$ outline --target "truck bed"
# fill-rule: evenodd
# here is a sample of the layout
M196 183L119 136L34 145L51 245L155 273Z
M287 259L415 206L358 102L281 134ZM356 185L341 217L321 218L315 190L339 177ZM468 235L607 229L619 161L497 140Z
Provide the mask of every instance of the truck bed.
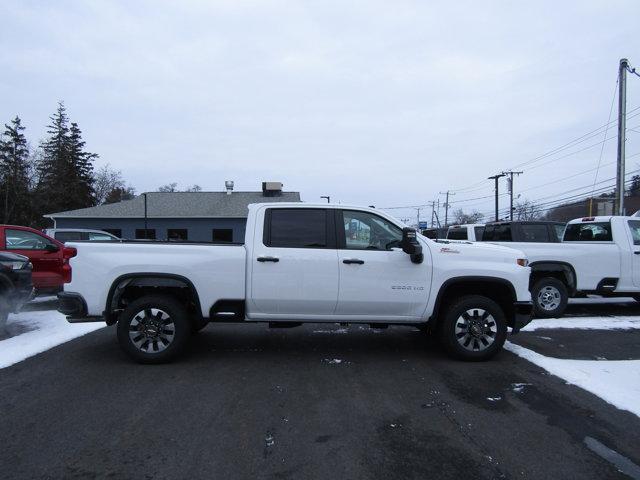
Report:
M124 241L122 242L73 242L67 244L77 249L77 256L71 259L72 281L67 286L67 291L75 291L82 287L89 310L88 315L101 315L106 305L109 289L105 289L105 284L111 285L118 279L142 273L159 273L163 275L182 277L189 280L203 298L214 300L201 306L203 316L207 317L212 304L219 299L230 299L239 300L245 298L245 280L246 248L241 244L215 244L209 243L138 241Z

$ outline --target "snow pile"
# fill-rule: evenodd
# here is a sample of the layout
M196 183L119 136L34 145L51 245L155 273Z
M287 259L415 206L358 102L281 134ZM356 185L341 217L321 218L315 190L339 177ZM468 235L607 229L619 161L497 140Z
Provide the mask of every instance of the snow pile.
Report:
M614 317L572 317L541 319L534 319L520 331L534 331L540 329L590 329L603 330L626 329L640 329L640 317L636 316L618 316Z
M571 360L548 357L513 343L505 342L505 349L543 368L552 374L557 376L594 394L611 404L640 416L640 364L640 360L598 361L590 360Z
M9 315L7 326L8 331L24 332L0 341L0 368L4 368L24 360L29 357L47 350L68 341L96 330L105 326L103 322L72 324L68 323L64 315L56 311L50 310L46 311L32 311Z

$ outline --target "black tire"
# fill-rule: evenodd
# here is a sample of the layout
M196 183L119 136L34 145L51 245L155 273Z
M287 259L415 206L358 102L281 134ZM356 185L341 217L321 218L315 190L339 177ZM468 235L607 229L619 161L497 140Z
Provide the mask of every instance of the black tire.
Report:
M439 338L442 345L447 352L455 358L467 361L484 361L491 358L502 349L506 339L507 331L506 319L503 311L497 303L486 297L478 295L468 295L460 298L445 306L439 322Z
M119 317L117 328L117 335L120 346L131 358L140 363L149 364L155 364L169 362L182 353L187 345L192 330L192 326L187 312L184 306L173 297L167 296L148 295L140 298L129 304Z
M566 285L561 281L553 277L545 277L536 281L531 291L534 310L534 316L540 318L544 318L561 317L565 312L568 302L569 295Z

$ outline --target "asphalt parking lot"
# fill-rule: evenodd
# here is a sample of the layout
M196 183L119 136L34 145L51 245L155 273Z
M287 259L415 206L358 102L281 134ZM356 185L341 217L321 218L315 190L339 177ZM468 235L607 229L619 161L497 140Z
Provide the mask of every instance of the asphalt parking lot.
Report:
M2 478L208 478L306 478L452 478L613 479L637 477L640 460L640 419L504 350L491 362L473 364L451 361L430 339L415 329L398 327L380 331L357 326L313 325L284 330L270 330L263 325L209 326L193 339L189 355L175 364L146 367L131 363L118 348L112 328L101 329L0 371L0 461ZM511 341L542 354L559 358L599 359L640 359L640 331L538 330L511 337ZM571 306L570 316L613 314L640 316L640 303L615 306Z

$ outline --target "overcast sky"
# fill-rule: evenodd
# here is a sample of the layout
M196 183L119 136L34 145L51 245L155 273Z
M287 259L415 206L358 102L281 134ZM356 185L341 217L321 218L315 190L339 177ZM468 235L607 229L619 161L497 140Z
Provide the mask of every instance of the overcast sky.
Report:
M566 1L318 2L166 1L72 1L38 2L23 0L0 3L0 122L8 122L15 114L22 116L30 141L38 143L58 100L64 100L70 116L83 130L88 149L100 155L99 163L111 163L140 193L174 181L184 187L196 183L206 190L223 190L224 180L234 180L238 190L257 190L262 180L283 181L287 190L300 191L304 201L319 201L322 194L335 201L381 207L426 204L448 189L458 190L451 200L452 207L492 212L492 198L469 199L492 195L492 183L485 177L535 158L607 123L621 56L640 68L640 1ZM545 202L584 191L593 183L600 154L599 144L574 155L566 155L604 140L604 130L597 136L543 160L522 166L525 173L516 180L516 191L523 198ZM615 177L615 138L606 143L598 181ZM629 119L628 156L640 152L640 117ZM640 106L640 78L629 76L628 109ZM627 172L640 169L640 155L629 158ZM414 210L395 210L397 217L415 217Z

